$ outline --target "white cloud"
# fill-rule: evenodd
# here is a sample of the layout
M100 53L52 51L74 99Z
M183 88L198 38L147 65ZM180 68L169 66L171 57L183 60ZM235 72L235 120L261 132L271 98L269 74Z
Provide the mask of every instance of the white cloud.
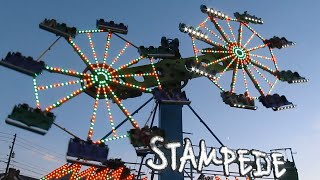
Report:
M43 159L47 161L55 162L59 162L56 158L55 156L48 154L46 154L42 156Z

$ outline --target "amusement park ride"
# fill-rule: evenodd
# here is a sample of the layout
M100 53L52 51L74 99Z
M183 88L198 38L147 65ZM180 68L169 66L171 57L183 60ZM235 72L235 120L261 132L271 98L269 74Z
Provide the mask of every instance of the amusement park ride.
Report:
M19 52L9 52L5 58L0 61L1 65L25 74L33 78L36 103L36 108L26 104L17 104L6 120L6 123L43 135L54 125L73 136L68 145L67 156L68 163L42 178L43 180L54 179L69 175L70 179L148 179L142 176L141 168L144 164L145 157L154 155L153 162L161 165L158 154L153 152L149 144L154 137L163 137L165 142L178 142L183 144L182 123L182 107L187 105L220 144L225 146L210 129L190 105L191 101L187 97L183 89L189 80L201 77L206 78L221 90L221 97L224 103L232 107L253 110L257 110L256 101L261 102L264 107L277 111L297 107L283 95L271 93L278 80L289 83L300 83L309 81L296 72L280 70L273 52L274 48L281 49L296 44L283 37L273 37L266 40L248 24L264 24L261 19L246 13L234 13L235 18L202 5L200 9L208 17L196 27L180 23L179 30L191 37L194 57L182 58L179 49L179 40L162 37L160 46L139 47L122 37L128 33L128 27L122 23L117 24L113 21L97 20L95 30L79 30L74 27L70 27L53 19L46 19L38 25L41 28L59 37L38 59L24 56ZM55 122L56 117L52 111L82 93L92 97L95 101L86 140L81 139ZM86 66L81 72L50 66L40 59L61 38L66 40ZM138 173L134 175L121 159L108 159L109 148L108 141L117 140L122 138L129 138L141 161ZM221 179L217 176L235 177L237 179L242 175L205 171L199 172L191 167L180 172L171 170L167 168L162 171L153 170L149 179L153 179L156 174L160 180L203 179ZM74 91L65 97L46 107L41 107L38 93L49 89L76 84L80 85L79 89ZM95 124L98 105L101 100L105 101L108 112L106 116L109 119L112 131L102 138L97 140L92 139ZM149 126L140 127L133 116L153 99L155 103L152 120ZM77 79L72 81L43 86L38 84L37 78L46 72L63 75ZM129 98L137 98L145 93L153 94L151 98L132 114L125 107L122 102ZM92 39L92 35L98 33L105 33L107 38L103 58L98 58ZM274 179L293 180L298 179L293 157L291 161L287 161L280 166L286 169L286 173L280 177L274 175ZM80 34L88 37L93 56L90 60L74 41ZM109 61L110 44L113 37L118 38L126 44L114 59ZM137 56L116 68L114 66L129 47L137 48ZM126 116L125 120L115 125L116 121L112 114L111 107L111 102L117 105L119 109ZM127 134L119 136L116 130L129 120L133 128ZM159 111L159 127L153 126L157 108ZM177 148L176 157L182 157L183 148ZM252 174L248 173L243 176L247 179L255 178ZM92 166L84 171L80 172L82 165ZM250 86L257 90L257 97L253 92L249 92ZM164 155L169 159L170 152L164 150ZM244 32L250 32L248 38L244 39ZM157 148L164 149L164 145L157 143ZM230 76L227 88L225 80ZM252 169L257 171L258 167L252 165ZM292 149L277 149L283 151ZM232 27L236 25L237 31ZM141 76L143 80L136 79ZM222 82L218 80L225 78Z

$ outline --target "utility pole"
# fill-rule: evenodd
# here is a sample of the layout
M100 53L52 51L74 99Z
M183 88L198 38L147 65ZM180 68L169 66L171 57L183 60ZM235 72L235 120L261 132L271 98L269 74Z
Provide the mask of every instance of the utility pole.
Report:
M16 134L14 134L14 138L12 144L9 156L6 168L5 175L7 176L9 169L10 164L12 156L15 143L16 139Z

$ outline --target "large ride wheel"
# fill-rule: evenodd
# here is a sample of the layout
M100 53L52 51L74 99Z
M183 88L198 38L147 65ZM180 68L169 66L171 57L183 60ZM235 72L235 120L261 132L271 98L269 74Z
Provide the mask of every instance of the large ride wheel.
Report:
M6 58L2 61L2 64L12 69L17 70L33 77L34 90L35 94L36 108L32 108L27 105L20 105L15 108L24 111L37 112L45 117L52 116L49 123L48 118L43 118L48 125L44 128L39 125L39 121L17 119L15 115L20 113L20 111L14 111L12 118L6 122L42 134L46 134L45 130L49 130L52 123L54 124L55 116L50 112L83 93L85 93L94 99L92 111L92 115L90 119L87 137L86 141L92 141L99 144L109 141L123 138L129 136L125 134L118 135L115 126L119 124L113 114L112 105L114 103L130 122L133 128L140 128L137 122L132 116L123 103L124 99L137 97L142 95L142 93L152 93L151 88L144 87L138 80L129 82L125 81L128 79L137 78L147 78L157 82L158 88L162 88L154 65L154 60L151 58L146 58L138 53L138 48L118 34L127 34L127 26L121 23L116 25L113 21L105 22L101 19L97 21L97 29L91 30L78 30L63 23L57 23L55 19L50 20L46 19L39 26L41 28L50 32L65 39L75 52L84 66L83 71L77 71L66 68L57 67L48 65L41 61L37 61L30 57L26 58L19 53L9 53ZM99 104L101 107L104 103L108 113L102 117L109 120L112 132L112 138L106 137L102 139L92 140ZM46 90L58 88L64 86L69 86L78 84L79 88L71 92L67 95L46 106L42 106L39 94L45 98ZM55 74L60 74L64 76L73 78L73 80L45 85L38 83L38 78L44 79L42 71L46 71ZM105 34L106 40L103 56L98 56L94 43L92 38L93 34ZM80 47L75 41L80 36L86 36L92 53L92 58L90 58L88 53L84 53ZM144 64L150 65L147 72L126 72L127 68L139 65L141 61L145 61ZM112 38L118 38L117 44L112 45ZM19 63L15 63L15 59L19 59ZM125 53L131 48L130 54ZM111 54L113 48L116 50ZM120 64L115 68L116 63ZM26 124L21 126L21 122ZM38 129L32 127L35 125ZM48 49L52 48L52 44ZM76 67L76 64L71 65ZM41 57L45 54L44 52Z
M275 84L270 82L257 68L261 69L265 71L276 78L275 72L279 69L277 65L275 57L272 50L265 41L265 39L246 22L233 19L219 11L214 11L212 14L210 8L203 9L203 11L208 13L208 17L196 28L190 33L192 41L195 56L198 57L200 53L205 54L212 53L217 55L217 59L210 59L206 64L205 62L204 67L213 66L219 64L225 68L221 72L217 72L211 79L213 83L217 85L221 90L225 91L227 90L233 93L237 93L236 84L240 82L237 78L238 72L242 75L244 80L243 84L245 87L245 91L249 97L250 95L248 84L248 76L260 94L261 95L265 95L270 93ZM219 80L228 72L232 72L232 80L229 88L222 86ZM253 71L259 72L261 76L269 84L269 88L265 90L260 86L260 82L256 78ZM196 40L200 40L208 45L212 46L212 48L201 49L201 45L197 46ZM244 40L244 27L251 31L251 36L246 40ZM258 54L260 49L266 49L270 52L268 56L263 56ZM197 32L201 36L200 31L208 33L201 39L197 39ZM274 67L271 67L269 62L268 66L261 63L261 60L270 61ZM253 42L251 41L255 38L259 39L261 44L255 44L259 41ZM224 29L221 23L226 23L228 30ZM189 32L190 28L186 27L182 30L185 32ZM234 27L238 24L238 29L234 31Z
M236 13L234 14L236 18L232 18L224 13L202 5L200 10L209 16L196 27L188 26L185 24L179 24L180 31L188 34L191 38L193 50L195 57L194 61L187 64L188 70L201 76L205 76L222 91L221 95L225 103L231 106L255 110L254 99L260 99L261 102L266 97L273 96L271 93L279 79L284 81L288 81L281 76L280 70L277 63L277 60L273 52L273 48L282 48L296 44L283 38L274 37L270 39L266 39L251 27L248 23L259 24L263 24L262 19L249 15L246 11L244 14ZM281 110L279 108L289 104L286 108L294 107L293 103L288 102L284 96L275 97L284 101L277 104L274 110ZM297 76L302 81L306 81L303 77ZM258 90L255 93L252 89Z

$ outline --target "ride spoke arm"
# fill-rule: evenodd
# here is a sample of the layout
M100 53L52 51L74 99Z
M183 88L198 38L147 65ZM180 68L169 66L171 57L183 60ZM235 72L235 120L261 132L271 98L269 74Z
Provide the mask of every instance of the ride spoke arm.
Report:
M200 23L198 27L195 29L197 30L201 27L205 27L206 22L211 18L209 17L207 17L204 21Z
M246 42L243 47L245 48L250 42L254 37L256 34L254 32Z
M88 59L85 55L75 43L72 39L71 37L68 39L67 40L68 42L73 48L77 53L78 55L86 65L88 68L89 66L90 71L94 71L93 70L92 66Z
M276 70L280 71L279 70L279 66L278 68L276 57L275 57L272 49L270 48L269 47L270 54L271 52L272 60L274 63Z
M138 89L145 92L149 92L149 93L153 91L151 89L140 86L125 82L120 81L115 78L114 77L111 81L114 83L124 86L132 88Z
M242 61L240 62L241 66L243 78L243 80L245 87L246 95L250 97L249 89L248 86L248 82L246 76L246 71L245 73L243 62Z
M264 38L252 28L246 23L243 23L251 32L255 34L263 41L265 41L265 38Z
M124 47L119 53L113 60L109 67L108 66L107 72L114 64L121 56L130 45L129 43L126 43Z
M236 65L233 70L232 82L231 83L231 92L232 94L235 90L235 87L237 79L238 68L239 66L239 61L237 61Z
M79 95L80 94L86 89L92 86L92 83L90 83L85 86L73 92L69 95L65 97L60 99L60 100L55 103L51 105L44 109L47 111L51 111L51 110L60 106L66 102Z
M221 26L219 24L215 18L211 18L211 20L215 26L216 28L219 32L223 38L226 42L231 42L230 38L229 37L225 32Z
M156 71L156 69L154 65L153 60L154 59L150 58L150 63L152 67L153 71L155 74L156 79L158 86L158 87L161 91L162 88L159 77Z
M61 83L57 83L48 85L41 86L37 86L37 90L44 90L54 88L65 86L70 85L76 84L84 82L84 80L74 80L72 81L65 82Z
M222 58L218 59L207 64L205 65L208 66L219 63L220 62L224 61L230 58L232 58L236 55L232 54L227 56L226 56Z
M146 73L132 74L120 74L114 75L111 77L118 78L124 78L128 77L143 76L141 77L148 76L156 76L156 73L152 73L154 72L150 73Z
M197 54L198 50L199 49L197 49L195 44L194 37L191 37L193 50L197 64L199 61L198 56L198 52Z
M229 53L229 51L217 50L209 50L201 49L203 50L198 50L198 52L205 53L209 53L220 54L224 54Z
M268 72L273 75L275 75L275 71L274 71L266 66L264 65L259 62L252 59L251 58L251 62L254 66L258 67L263 70Z
M273 85L270 89L268 93L268 95L269 93L270 95L273 90L278 81L278 77L273 84Z
M233 63L237 57L234 57L226 67L221 74L217 77L216 81L220 81L219 80L230 67Z
M227 43L226 41L215 33L213 33L215 32L211 30L207 27L205 26L203 27L213 35L222 41L222 42Z
M138 124L137 123L134 119L126 109L121 102L121 101L113 91L109 85L107 83L107 91L109 92L106 92L111 94L111 97L115 103L116 103L123 113L127 116L134 128L139 128Z
M199 40L204 42L217 48L223 48L227 49L227 47L226 46L211 40L212 39L206 38L208 39L204 39L196 38Z
M90 47L92 51L93 56L96 64L99 64L96 53L94 45L92 40L91 33L88 32L87 35L89 41Z
M51 73L54 73L66 75L71 77L75 77L79 78L84 77L89 77L90 75L91 74L81 73L80 73L76 71L70 70L66 70L61 68L55 67L46 66L45 69L47 71Z
M108 59L108 54L110 46L111 36L112 38L112 33L110 32L108 32L106 45L105 48L104 56L103 61L104 66L106 63L107 57Z
M255 87L259 92L263 97L264 95L265 94L260 86L257 81L254 75L248 67L249 66L244 66L244 68L249 77L253 83Z
M234 36L233 30L230 24L230 20L227 20L228 27L233 38L235 42L237 41L235 35Z
M36 78L33 78L34 93L35 93L36 106L39 110L40 108L40 102L38 92L37 83Z
M255 57L260 58L268 60L272 60L272 58L264 56L253 54L250 53L249 55L253 57Z
M243 27L241 21L239 26L238 33L238 41L237 41L239 46L243 45L242 44Z
M102 142L104 143L107 142L116 140L125 138L129 137L129 134L125 134L125 135L118 136L109 138L105 138L98 141L97 142L98 144Z
M141 56L138 58L134 59L128 63L124 65L123 65L116 69L111 72L112 73L116 72L123 69L135 64L137 64L140 60L144 58L145 57Z
M248 52L255 51L255 50L263 48L268 46L268 43L264 44L251 48L247 50Z
M93 109L93 113L91 117L90 123L90 127L88 133L87 140L91 140L92 139L93 131L95 123L96 116L98 107L100 94L101 87L100 85L97 89L95 101Z
M114 124L113 116L112 115L111 108L108 98L107 94L106 89L107 88L103 87L103 91L104 97L106 101L106 107L108 111L108 116L110 124L112 128L112 133L114 138L115 137L117 136L116 134L116 130Z
M215 77L211 78L207 78L216 85L221 91L225 91L225 90L222 86L218 84Z
M271 93L275 86L278 81L278 79L277 77L274 83L272 83L269 81L268 80L265 76L261 73L260 72L256 67L251 64L251 65L262 78L269 84L270 88L269 92L267 93L270 94Z
M255 66L251 64L251 65L255 70L261 77L263 79L267 82L270 87L274 86L273 85L266 77L265 75L260 72L257 68L256 66L255 68Z

